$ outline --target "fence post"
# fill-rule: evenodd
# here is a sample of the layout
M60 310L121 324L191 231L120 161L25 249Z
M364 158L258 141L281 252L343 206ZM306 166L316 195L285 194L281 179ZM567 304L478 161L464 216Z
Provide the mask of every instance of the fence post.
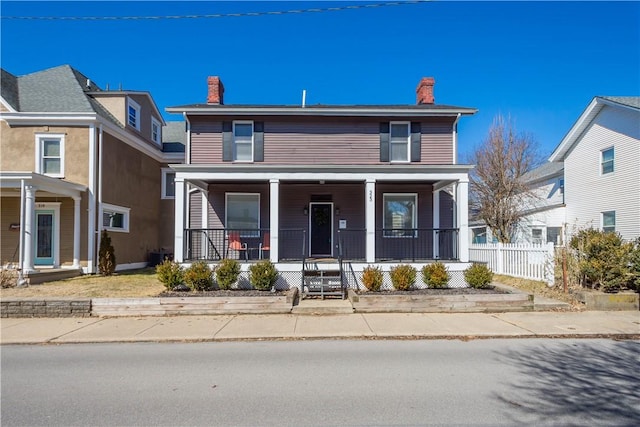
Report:
M503 265L503 245L501 242L497 242L496 251L496 258L497 256L496 263L496 273L499 274L504 274Z
M547 250L545 262L546 276L546 281L549 287L553 287L555 279L555 245L550 241L547 245Z

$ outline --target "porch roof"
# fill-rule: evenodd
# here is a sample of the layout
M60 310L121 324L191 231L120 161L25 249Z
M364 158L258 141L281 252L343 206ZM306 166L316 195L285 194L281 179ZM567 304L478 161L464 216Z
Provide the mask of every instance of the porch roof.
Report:
M35 186L39 190L48 192L52 194L73 197L80 197L83 192L86 191L86 186L56 178L52 178L45 175L32 172L25 172L17 171L15 172L0 172L0 187L3 189L20 189L22 180L27 184Z
M219 164L197 165L173 164L169 166L176 171L176 179L182 179L192 181L235 181L278 180L301 181L309 180L342 181L360 181L364 182L369 180L382 181L445 181L451 183L458 181L468 181L468 173L474 167L470 165L316 165L275 165L253 164Z

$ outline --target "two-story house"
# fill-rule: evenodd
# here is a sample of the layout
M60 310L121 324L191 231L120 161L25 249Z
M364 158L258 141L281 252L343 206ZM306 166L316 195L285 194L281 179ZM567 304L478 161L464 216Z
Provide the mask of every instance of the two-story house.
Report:
M170 107L167 112L183 114L187 122L186 160L184 164L171 166L175 172L175 260L182 262L204 259L213 262L228 256L244 261L266 257L275 263L287 285L299 285L300 259L346 259L355 273L370 264L377 264L387 271L390 265L406 262L419 264L435 259L448 260L456 281L464 285L461 273L468 260L468 174L472 166L457 163L457 125L460 117L474 114L476 109L434 104L434 78L424 78L418 84L416 105L224 105L224 87L219 77L208 77L207 103Z
M607 231L617 231L624 239L631 240L640 237L640 97L627 97L599 96L594 98L550 156L551 162L564 164L564 183L567 231L571 233L574 229L590 227Z
M2 88L0 101L0 175L2 212L0 218L2 263L18 266L32 282L41 281L54 270L64 270L68 273L96 273L100 233L103 229L109 232L114 246L119 269L138 268L146 265L149 253L163 249L172 253L173 239L173 172L166 166L170 163L180 163L184 160L183 138L184 123L167 125L149 93L143 91L103 90L80 72L66 65L22 76L16 76L2 69ZM163 136L163 129L169 129L169 139Z

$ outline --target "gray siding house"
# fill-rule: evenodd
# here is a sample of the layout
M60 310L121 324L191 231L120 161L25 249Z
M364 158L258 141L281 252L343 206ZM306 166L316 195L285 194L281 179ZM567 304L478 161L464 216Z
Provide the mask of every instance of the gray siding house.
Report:
M474 114L476 109L435 104L433 94L434 78L423 78L418 85L416 105L225 105L223 101L224 87L218 77L209 77L207 103L170 107L167 112L182 114L187 122L186 164L172 165L175 175L175 259L181 263L203 259L213 262L229 256L250 263L254 259L266 258L276 263L280 271L300 272L302 259L347 259L355 272L374 262L383 267L401 262L422 263L437 259L449 261L453 269L464 270L468 261L468 174L472 166L457 164L457 123L461 117Z

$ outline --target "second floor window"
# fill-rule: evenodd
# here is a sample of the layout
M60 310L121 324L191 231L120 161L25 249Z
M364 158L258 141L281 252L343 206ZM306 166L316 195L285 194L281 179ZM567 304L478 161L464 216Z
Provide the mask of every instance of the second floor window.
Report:
M41 134L36 136L36 172L46 175L59 178L64 177L64 135L58 134Z
M234 161L253 162L253 122L234 122L233 132L234 154Z
M128 124L140 131L140 105L131 99L127 99L127 104Z
M411 160L410 151L410 123L406 122L390 122L390 158L391 162L407 162Z
M601 174L603 175L608 174L614 172L614 148L612 147L602 151L601 154Z
M151 120L151 138L156 144L161 145L162 141L161 132L161 125L159 121L152 117Z

